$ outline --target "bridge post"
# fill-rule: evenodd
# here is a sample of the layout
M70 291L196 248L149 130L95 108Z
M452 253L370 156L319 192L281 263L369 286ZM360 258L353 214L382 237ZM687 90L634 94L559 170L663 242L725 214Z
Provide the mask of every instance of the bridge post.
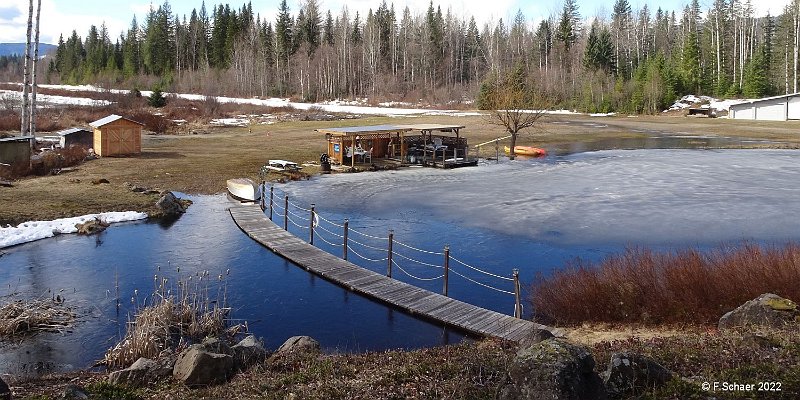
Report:
M273 217L273 212L274 206L273 208L274 200L274 186L271 186L270 189L270 195L269 212L270 210L269 217L271 221Z
M515 302L514 317L522 319L522 312L520 296L519 270L515 268L513 271L514 290L515 298Z
M314 230L315 226L314 222L315 212L315 205L313 202L311 205L310 212L309 231L310 229L309 238L309 242L312 246L314 243Z
M345 219L343 225L343 256L342 258L346 261L348 258L348 237L349 223L349 219Z
M392 277L392 269L393 241L393 230L389 230L388 236L387 267L387 277Z
M288 231L288 207L289 199L288 195L285 195L284 200L284 230Z
M265 204L265 198L264 193L265 195L266 182L264 181L263 180L260 189L260 207L263 213L263 210L264 212L266 207Z
M443 269L444 267L443 284L443 295L448 297L448 291L449 269L450 249L449 245L445 245L444 250L444 262Z

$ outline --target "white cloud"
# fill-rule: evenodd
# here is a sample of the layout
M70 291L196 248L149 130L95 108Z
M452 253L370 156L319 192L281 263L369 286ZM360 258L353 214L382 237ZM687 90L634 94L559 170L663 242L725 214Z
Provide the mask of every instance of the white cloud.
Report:
M61 8L55 0L42 0L40 31L40 42L56 44L61 33L66 39L74 28L81 37L85 36L91 24L98 27L105 22L110 37L113 42L123 30L127 29L128 22L120 19L102 15L96 10L82 10L78 7L68 7L61 2ZM6 7L20 9L20 14L9 23L3 22L0 26L0 42L24 42L28 11L28 0L5 0L11 3Z

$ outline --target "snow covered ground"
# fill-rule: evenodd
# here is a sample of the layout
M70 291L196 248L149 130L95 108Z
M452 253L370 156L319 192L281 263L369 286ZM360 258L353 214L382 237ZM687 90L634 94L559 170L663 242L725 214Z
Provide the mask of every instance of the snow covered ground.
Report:
M702 102L708 102L708 107L721 111L728 111L731 105L749 101L746 99L728 99L722 100L706 96L685 95L678 100L664 112L684 109L690 107L694 104Z
M46 238L52 237L58 234L76 233L77 229L74 225L83 223L93 219L98 218L108 223L115 223L119 222L139 220L147 218L147 213L129 211L127 212L110 212L95 214L91 214L77 217L57 219L52 221L31 221L22 223L15 227L0 227L0 249L11 246Z
M80 97L70 97L51 95L37 94L37 102L40 107L46 107L54 105L69 105L92 106L102 106L111 104L111 101L93 99ZM21 102L21 93L16 91L4 90L0 90L0 97L4 100L8 99L13 102Z

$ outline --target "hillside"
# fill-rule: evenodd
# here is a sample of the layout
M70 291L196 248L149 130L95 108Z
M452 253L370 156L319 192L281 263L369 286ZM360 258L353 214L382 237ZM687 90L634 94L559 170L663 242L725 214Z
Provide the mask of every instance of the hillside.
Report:
M0 56L19 55L24 55L25 43L0 43ZM52 51L54 51L58 47L55 45L44 43L40 43L39 51L41 55L47 54Z

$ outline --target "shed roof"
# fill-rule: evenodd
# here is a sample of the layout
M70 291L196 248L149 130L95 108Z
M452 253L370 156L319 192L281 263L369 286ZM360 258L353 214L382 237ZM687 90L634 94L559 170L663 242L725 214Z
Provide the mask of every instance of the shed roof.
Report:
M64 136L78 132L89 132L91 133L92 131L86 128L74 127L73 128L69 128L61 131L56 132L56 134L60 136Z
M98 120L90 123L89 125L93 127L98 128L118 120L122 119L144 126L144 124L115 114L113 114Z
M335 128L328 128L316 129L317 132L339 136L350 136L362 134L374 134L392 132L403 132L411 130L410 128L393 125L374 125L372 126L359 126Z
M0 138L0 142L6 142L25 141L30 141L35 139L35 137L33 136L13 136L15 137L4 138Z
M787 94L769 97L757 99L749 100L745 100L739 103L729 105L730 108L748 105L753 105L753 104L765 101L769 101L784 98L788 98L793 97L800 96L800 93L793 93L791 94Z
M424 131L451 131L457 129L462 129L466 127L462 125L434 124L413 124L411 125L400 125L397 127L406 128L411 130Z

